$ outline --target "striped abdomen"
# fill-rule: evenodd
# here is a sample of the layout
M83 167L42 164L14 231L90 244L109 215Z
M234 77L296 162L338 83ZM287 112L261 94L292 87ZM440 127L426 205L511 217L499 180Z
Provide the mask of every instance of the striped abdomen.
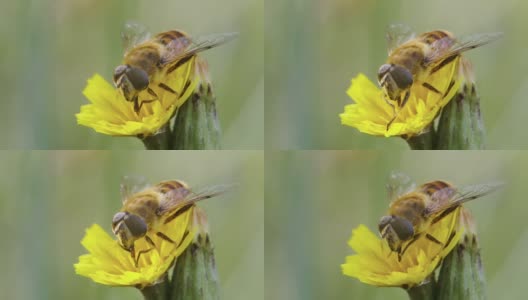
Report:
M157 184L156 183L155 189L163 194L176 190L184 190L189 191L189 188L187 184L182 181L176 180L170 180L168 181L164 181Z
M429 196L430 196L437 192L441 190L450 189L452 189L452 185L444 181L436 180L438 181L432 181L421 185L419 189L420 191L425 193Z

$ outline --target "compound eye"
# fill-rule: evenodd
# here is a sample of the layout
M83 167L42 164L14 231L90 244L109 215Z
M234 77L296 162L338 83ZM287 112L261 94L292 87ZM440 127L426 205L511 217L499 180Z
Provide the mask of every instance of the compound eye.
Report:
M132 214L129 214L127 218L125 218L124 222L133 237L137 238L141 237L145 235L147 231L147 225L144 220L140 217L136 215Z
M388 64L384 64L379 68L378 73L378 82L380 82L383 77L388 73L392 66L393 65Z
M383 230L388 226L392 219L392 216L383 216L380 220L378 224L378 228L380 233L383 233Z
M391 226L401 241L405 241L409 239L414 235L414 231L412 223L406 219L396 216L392 218L391 222Z
M117 84L119 80L123 75L126 71L128 67L127 65L120 65L115 68L113 78L114 83Z
M116 225L120 222L126 217L126 213L124 212L119 212L115 214L112 220L112 226L114 229Z
M401 66L393 66L393 67L390 72L392 78L398 87L398 88L403 90L410 87L412 85L413 81L413 76L411 72L407 69Z
M126 72L126 75L128 79L135 89L139 91L143 90L147 88L149 84L149 80L148 75L144 70L134 67L130 67Z

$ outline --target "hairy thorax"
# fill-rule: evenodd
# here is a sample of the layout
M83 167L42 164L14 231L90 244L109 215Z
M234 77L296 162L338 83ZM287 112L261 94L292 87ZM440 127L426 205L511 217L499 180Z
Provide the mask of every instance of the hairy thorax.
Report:
M158 218L157 213L160 203L159 199L160 195L155 192L149 192L147 193L135 195L133 199L129 199L126 204L123 210L141 217L145 220L149 229L153 227Z
M145 44L147 45L137 47L128 53L125 58L124 63L132 66L137 67L143 70L150 76L152 76L158 70L161 57L160 52L162 49L159 48L162 46L155 44Z
M391 215L403 217L409 221L415 226L419 226L424 223L424 218L423 213L425 209L425 200L422 194L417 194L413 193L406 196L395 201L391 206L389 212Z

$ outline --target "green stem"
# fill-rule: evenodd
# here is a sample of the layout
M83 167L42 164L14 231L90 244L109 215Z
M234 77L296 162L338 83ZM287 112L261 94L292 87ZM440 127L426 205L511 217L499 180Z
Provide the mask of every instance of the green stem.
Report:
M438 125L437 135L435 148L445 150L468 150L473 149L482 150L485 146L485 130L480 109L480 100L474 84L470 82L466 82L458 92L443 109Z
M427 129L427 132L408 138L403 137L407 142L411 149L412 150L431 150L433 149L433 145L434 129L431 125L428 131Z
M195 240L184 252L178 259L173 272L172 293L169 299L174 300L215 300L219 299L218 275L217 274L213 247L208 235L198 235Z
M168 278L167 274L165 274L161 282L158 283L150 286L147 286L143 288L139 288L144 297L145 300L166 300L169 291Z
M437 292L437 300L479 300L486 299L485 278L480 252L473 220L468 211L463 211L461 218L465 224L465 231L462 239L459 243L444 260L438 277Z
M434 288L435 284L433 275L432 277L431 275L431 280L428 282L418 286L413 287L406 289L407 292L410 300L434 300Z
M173 127L172 140L172 149L191 150L220 149L220 143L221 131L216 108L216 99L209 83L201 83L195 92L178 110Z
M171 134L169 125L165 125L160 131L159 133L145 137L139 137L142 141L144 144L146 149L149 150L166 150L170 149L169 146L169 141Z

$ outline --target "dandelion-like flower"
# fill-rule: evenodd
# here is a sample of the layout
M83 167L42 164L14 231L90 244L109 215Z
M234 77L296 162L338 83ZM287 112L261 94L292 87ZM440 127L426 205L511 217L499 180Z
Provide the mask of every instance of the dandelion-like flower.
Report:
M455 211L430 227L426 232L446 244L442 245L438 244L426 238L425 234L412 244L404 253L399 262L397 253L392 253L386 241L381 239L364 225L354 229L349 244L356 254L346 257L346 262L341 265L343 274L354 277L365 283L378 286L398 286L408 288L427 282L427 278L431 275L445 256L453 249L460 239L462 233L459 229L459 207Z
M158 79L175 91L175 94L159 87L157 81L151 82L149 86L158 96L157 100L150 102L143 102L139 112L134 112L134 103L126 101L123 93L98 74L89 79L83 93L91 103L81 107L80 113L76 114L78 124L93 128L96 132L116 136L137 136L144 137L156 134L168 123L173 116L177 108L181 106L193 93L198 82L198 75L195 71L196 57L192 57L189 61L179 67L168 76ZM154 98L146 89L138 94L140 101Z
M401 136L410 137L423 133L438 115L441 109L453 98L460 86L460 81L458 77L458 63L459 58L437 72L428 76L427 83L436 88L440 93L433 91L420 83L414 83L410 89L410 96L406 104L401 108L396 109L397 117L387 130L387 126L394 116L394 108L386 102L382 90L378 87L362 73L353 79L347 94L356 102L345 106L345 110L340 116L342 124L357 128L360 131L368 134L387 137L394 136ZM452 79L455 83L449 88Z
M194 207L192 207L170 222L164 225L159 229L175 243L171 243L155 235L150 236L157 248L141 254L137 267L130 253L122 248L116 241L97 224L92 225L80 243L90 252L79 257L79 262L74 265L77 274L88 277L98 283L114 286L133 286L141 288L158 283L164 276L175 260L192 242L196 231L193 225ZM135 241L136 253L153 248L144 238Z

